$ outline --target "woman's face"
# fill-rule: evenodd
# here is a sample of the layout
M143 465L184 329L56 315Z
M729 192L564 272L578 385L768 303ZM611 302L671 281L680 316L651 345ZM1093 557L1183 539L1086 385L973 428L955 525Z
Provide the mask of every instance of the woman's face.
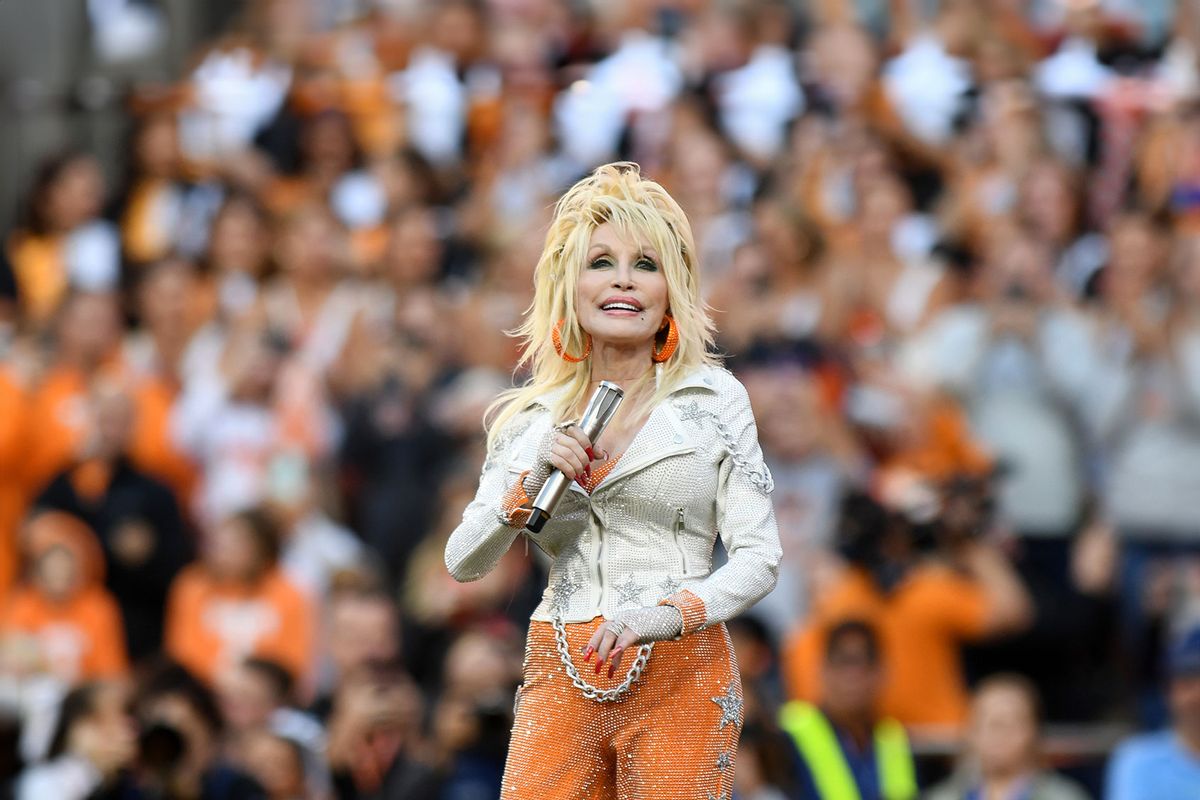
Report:
M257 277L260 273L266 257L266 245L267 235L261 221L251 208L243 204L234 203L225 207L219 214L213 224L210 248L210 258L217 271L243 271Z
M104 200L104 182L98 163L90 157L80 157L64 167L55 181L48 187L43 197L44 213L52 229L65 231L73 229L99 214Z
M577 281L575 303L577 315L584 330L591 335L596 343L609 343L620 346L651 345L668 309L668 294L666 278L659 255L648 242L640 238L633 240L625 239L612 223L603 223L593 231L584 265Z
M974 701L970 734L972 749L984 774L1017 771L1031 766L1036 747L1036 722L1033 711L1025 694L1013 686L994 686L980 694Z
M282 233L279 245L279 260L283 267L291 276L303 280L321 280L334 277L337 269L338 232L332 220L323 213L311 211L301 214L289 222Z
M208 568L219 580L232 581L250 581L258 573L262 566L262 557L255 543L254 536L243 521L235 517L227 520L215 528L211 533L206 554Z

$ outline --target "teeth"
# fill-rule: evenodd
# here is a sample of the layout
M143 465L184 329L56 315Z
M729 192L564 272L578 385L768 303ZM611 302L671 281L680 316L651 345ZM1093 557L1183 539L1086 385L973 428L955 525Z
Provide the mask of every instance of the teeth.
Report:
M630 304L622 303L613 303L602 306L603 310L627 310L636 312L640 309Z

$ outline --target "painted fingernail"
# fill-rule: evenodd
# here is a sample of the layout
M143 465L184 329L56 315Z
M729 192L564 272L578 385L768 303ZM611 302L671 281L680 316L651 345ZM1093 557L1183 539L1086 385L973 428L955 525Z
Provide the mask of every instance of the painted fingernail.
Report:
M595 666L595 674L599 675L603 666L604 662L597 658L597 662Z
M585 663L589 662L594 652L594 647L588 646L585 652L584 659Z
M586 475L590 477L590 464L585 466L584 470L585 474Z
M610 663L607 674L610 679L614 677L614 670L615 664Z
M595 458L593 451L593 448L589 447L584 450L590 460Z

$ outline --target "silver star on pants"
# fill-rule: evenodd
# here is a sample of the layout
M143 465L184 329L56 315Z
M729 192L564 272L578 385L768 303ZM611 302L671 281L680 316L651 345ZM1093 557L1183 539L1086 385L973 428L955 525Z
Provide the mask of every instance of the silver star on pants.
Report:
M731 682L725 694L710 698L722 708L722 714L719 724L719 729L723 729L727 724L732 723L736 725L740 723L743 704L742 699L736 695L736 686Z

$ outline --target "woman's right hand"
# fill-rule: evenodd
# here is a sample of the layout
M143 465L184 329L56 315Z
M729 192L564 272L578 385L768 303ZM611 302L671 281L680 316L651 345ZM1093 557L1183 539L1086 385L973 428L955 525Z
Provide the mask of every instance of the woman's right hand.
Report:
M592 444L577 423L555 429L551 439L547 459L551 466L561 471L568 478L582 481L590 476L590 466L593 461L603 461L609 456L606 452L593 449Z

